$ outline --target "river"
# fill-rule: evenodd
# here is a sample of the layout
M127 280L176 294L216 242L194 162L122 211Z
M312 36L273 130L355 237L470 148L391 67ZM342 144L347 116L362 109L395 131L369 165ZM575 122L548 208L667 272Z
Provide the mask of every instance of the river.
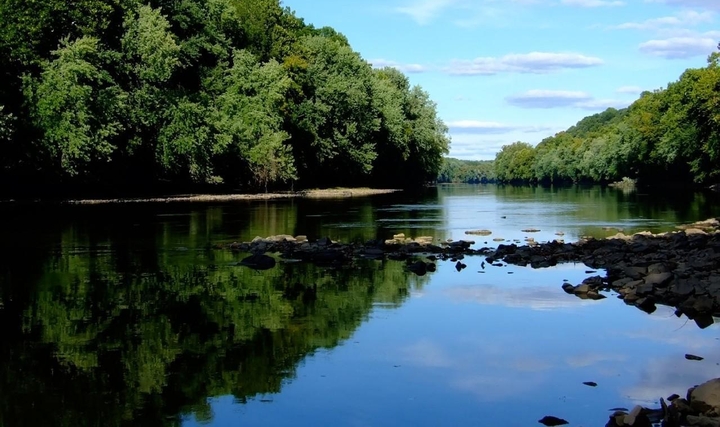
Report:
M261 272L236 265L243 255L215 246L278 234L304 235L348 242L389 238L398 233L442 239L473 239L480 248L523 239L575 241L582 236L605 237L619 232L669 231L679 224L720 216L719 196L689 192L629 193L597 187L545 188L447 185L419 192L333 200L293 200L225 203L100 205L94 206L2 205L0 260L0 426L401 426L529 426L547 414L565 418L573 425L604 425L613 407L658 406L658 399L720 375L720 329L717 324L703 330L662 306L651 316L612 297L599 301L583 301L561 291L563 280L576 284L596 273L577 263L545 269L484 265L481 257L465 257L467 268L458 273L453 262L439 262L437 271L422 277L409 274L398 261L360 261L347 268L332 269L289 263ZM465 230L491 229L489 237L467 236ZM706 356L704 361L685 360L686 352Z

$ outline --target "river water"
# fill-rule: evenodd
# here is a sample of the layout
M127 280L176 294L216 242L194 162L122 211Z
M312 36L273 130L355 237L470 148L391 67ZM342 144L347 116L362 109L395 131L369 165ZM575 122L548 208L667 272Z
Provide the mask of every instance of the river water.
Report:
M259 272L236 265L243 256L214 246L277 234L308 235L347 242L390 237L394 234L476 240L476 247L497 245L493 238L519 242L530 236L541 242L562 237L571 242L582 236L606 237L618 232L667 231L682 223L720 216L720 201L716 195L666 192L658 194L628 193L596 187L544 188L458 185L432 188L420 193L337 200L295 200L209 204L139 204L92 206L2 206L0 261L0 425L5 426L399 426L530 426L547 414L563 418L576 426L604 425L613 407L657 406L658 399L720 375L720 330L716 324L704 330L662 306L650 316L609 295L603 301L583 301L562 292L563 280L576 284L593 274L585 265L567 264L540 270L512 266L488 267L479 256L464 259L468 267L459 273L452 262L439 262L437 271L421 278L405 272L400 261L362 261L341 270L283 263L271 270ZM490 237L467 237L465 230L491 229ZM701 362L685 360L686 352L706 357ZM531 234L520 231L529 227L541 230Z

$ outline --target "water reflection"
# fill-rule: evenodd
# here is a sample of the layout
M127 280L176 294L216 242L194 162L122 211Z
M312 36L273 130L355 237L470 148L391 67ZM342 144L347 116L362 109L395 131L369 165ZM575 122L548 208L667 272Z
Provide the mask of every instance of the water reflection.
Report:
M0 259L0 364L0 425L238 425L531 425L548 412L587 426L605 422L607 408L654 400L720 374L712 354L718 354L717 324L703 331L662 309L650 317L615 300L581 301L559 289L563 279L578 283L589 274L583 265L566 265L540 271L511 266L482 268L480 258L464 259L469 268L459 273L451 263L440 263L437 272L421 278L407 274L400 262L365 261L344 269L323 269L308 265L281 264L273 270L257 272L236 265L243 255L215 249L213 245L275 234L302 234L345 241L384 239L401 232L411 236L430 235L437 239L466 238L465 230L487 228L505 239L524 239L523 228L538 227L537 240L554 239L557 231L565 231L568 241L585 234L615 234L601 228L611 225L631 231L642 228L671 229L675 224L719 215L720 204L711 196L683 194L674 199L595 188L528 188L450 185L419 194L389 195L370 199L306 200L208 205L129 205L56 208L50 218L44 208L2 208ZM687 362L682 356L689 351L709 357L703 362ZM583 381L599 382L597 390L582 385Z

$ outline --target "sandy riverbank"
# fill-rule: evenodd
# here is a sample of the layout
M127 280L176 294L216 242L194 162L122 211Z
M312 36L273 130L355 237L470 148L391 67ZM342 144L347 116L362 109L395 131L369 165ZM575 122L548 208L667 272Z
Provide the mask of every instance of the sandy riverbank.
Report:
M162 197L140 198L77 199L64 201L65 204L83 205L134 203L176 203L180 202L187 203L218 202L241 201L266 200L297 198L310 198L314 199L325 198L365 197L374 195L387 194L402 191L397 189L350 188L335 188L331 189L316 189L294 192L272 193L240 194L200 194L178 195Z

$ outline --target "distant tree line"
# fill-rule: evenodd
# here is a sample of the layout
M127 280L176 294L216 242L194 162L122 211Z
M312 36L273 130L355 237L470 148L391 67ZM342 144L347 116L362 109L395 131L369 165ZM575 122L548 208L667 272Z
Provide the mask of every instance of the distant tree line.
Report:
M495 182L494 161L483 161L463 160L452 158L444 158L437 179L437 183L468 183L473 184L490 183Z
M527 143L519 142L504 146L495 158L494 171L499 182L578 182L582 181L611 182L627 177L651 184L672 181L683 184L711 184L720 181L720 53L710 54L707 67L686 70L679 79L663 89L642 93L639 99L626 109L618 110L611 108L603 112L586 118L567 130L545 139L535 147Z
M57 0L35 1L7 0L0 3L0 177L4 195L42 189L144 189L165 183L177 188L221 184L231 188L255 189L350 185L411 185L435 180L449 144L447 131L426 91L412 86L402 73L392 68L375 69L351 48L346 37L331 28L308 25L277 0Z

